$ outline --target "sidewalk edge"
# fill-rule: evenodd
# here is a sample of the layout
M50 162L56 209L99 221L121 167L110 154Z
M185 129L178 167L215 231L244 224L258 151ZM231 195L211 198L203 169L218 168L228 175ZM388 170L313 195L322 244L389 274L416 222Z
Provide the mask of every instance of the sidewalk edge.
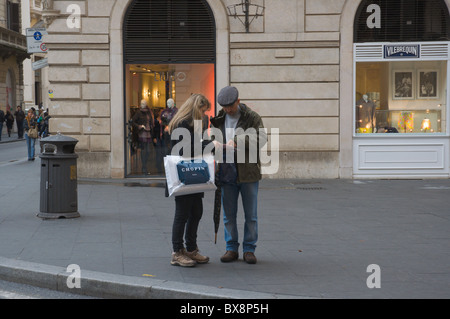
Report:
M305 299L310 297L275 294L220 288L162 280L105 273L93 271L81 270L80 288L68 288L67 281L73 282L73 278L69 278L72 274L62 267L0 257L0 279L7 281L64 292L101 298L142 299L256 299Z

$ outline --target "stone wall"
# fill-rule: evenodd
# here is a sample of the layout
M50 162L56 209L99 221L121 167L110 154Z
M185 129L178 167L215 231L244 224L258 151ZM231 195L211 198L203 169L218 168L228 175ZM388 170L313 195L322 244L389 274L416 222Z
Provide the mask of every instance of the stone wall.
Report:
M265 126L270 130L279 127L280 168L278 173L266 177L339 178L339 63L339 36L340 14L345 0L308 0L304 1L292 0L264 0L265 15L250 33L244 33L243 27L231 27L230 76L231 84L236 86L240 91L242 100L262 115ZM226 4L237 2L232 0L225 0ZM231 26L235 22L231 17Z
M110 170L111 132L110 76L109 19L115 0L96 0L94 1L54 1L54 9L59 10L61 14L48 28L49 34L46 39L49 50L48 56L49 62L47 90L53 90L53 97L46 96L51 116L50 128L52 132L58 132L79 139L76 150L79 155L78 174L82 177L111 177ZM68 5L77 5L81 10L81 28L70 28L66 22L72 12L67 12ZM113 128L123 130L119 125Z
M218 43L218 55L228 56L229 66L222 62L217 64L218 85L228 81L240 90L241 100L261 114L267 129L280 128L280 169L278 173L267 177L339 178L340 125L339 116L340 16L345 0L255 0L251 3L265 6L264 16L254 20L250 27L250 33L246 33L242 22L232 17L216 16L216 21L227 19L228 30L218 30L218 34L223 35ZM127 0L106 0L62 1L54 0L54 9L60 10L61 14L48 28L49 65L47 89L53 90L53 98L46 96L52 118L50 125L53 132L59 131L78 139L77 151L80 155L79 166L79 177L107 177L123 175L125 170L115 167L111 174L111 161L120 162L123 154L113 159L111 155L116 145L123 145L123 140L112 139L111 135L124 137L117 130L124 131L123 122L117 121L123 116L117 116L112 112L123 112L123 107L112 108L112 103L120 105L112 96L111 83L124 80L115 76L123 66L109 64L121 50L111 50L111 41L116 41L117 29L111 27L111 15L121 15L113 10L117 7L123 7ZM81 29L67 28L67 6L77 4L81 10ZM224 13L227 6L241 1L236 0L221 0ZM224 39L229 39L229 43L222 43ZM224 66L230 70L222 70Z

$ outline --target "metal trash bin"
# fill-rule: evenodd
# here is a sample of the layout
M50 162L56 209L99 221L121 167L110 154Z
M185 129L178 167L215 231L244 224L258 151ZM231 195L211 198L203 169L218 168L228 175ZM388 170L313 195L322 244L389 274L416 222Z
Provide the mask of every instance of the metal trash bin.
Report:
M72 218L80 217L78 210L77 175L77 160L78 156L74 151L78 140L59 134L52 136L40 140L41 153L39 157L41 158L41 173L40 196L40 211L36 216L45 219Z

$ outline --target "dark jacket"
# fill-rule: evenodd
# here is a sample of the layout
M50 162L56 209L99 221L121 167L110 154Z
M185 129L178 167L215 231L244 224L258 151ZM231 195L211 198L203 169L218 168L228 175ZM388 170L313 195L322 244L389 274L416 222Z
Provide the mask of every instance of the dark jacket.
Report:
M141 111L141 109L138 109L132 118L133 136L132 136L134 141L138 140L140 134L143 130L141 127L141 125L147 126L148 123L150 131L150 136L153 132L154 126L154 121L155 121L153 113L149 108L147 112ZM149 116L149 120L148 118L147 116Z
M16 116L16 120L19 124L19 122L22 123L25 118L25 114L21 109L20 111L16 111L14 114L15 118Z
M202 152L208 144L212 142L211 140L202 140L202 135L201 137L198 133L194 133L194 127L190 126L189 122L185 120L180 123L177 128L184 128L188 130L190 134L191 155L190 153L191 157L203 155L201 154L194 154L195 148L194 146L197 141L198 144L201 140L202 149L201 147ZM182 141L182 138L175 139L175 135L174 137L172 131L171 139L171 143L172 149L180 142ZM185 156L189 156L188 154L183 154L182 148L178 154L171 154L174 155Z
M8 129L11 129L14 123L14 117L11 112L8 111L5 116L5 118L6 124Z
M236 132L234 138L234 140L238 148L242 145L245 145L245 160L242 164L236 161L237 175L237 183L255 182L261 180L262 176L261 174L260 153L261 148L267 143L267 137L261 117L254 111L244 104L239 104L241 115L236 126ZM225 136L225 113L222 109L217 116L211 119L212 127L220 129L224 138ZM252 161L250 157L249 150L253 150L257 149L256 161ZM252 132L246 131L251 128L255 130ZM239 132L238 128L240 128L245 132ZM227 141L218 141L225 144Z
M49 126L49 121L51 117L52 116L46 115L44 114L43 120L42 121L41 128L39 134L39 136L46 137L48 136Z
M32 117L32 118L28 120L28 118L26 117L23 122L24 130L27 131L31 128L35 128L37 125L37 121L35 117ZM29 120L29 124L28 122Z

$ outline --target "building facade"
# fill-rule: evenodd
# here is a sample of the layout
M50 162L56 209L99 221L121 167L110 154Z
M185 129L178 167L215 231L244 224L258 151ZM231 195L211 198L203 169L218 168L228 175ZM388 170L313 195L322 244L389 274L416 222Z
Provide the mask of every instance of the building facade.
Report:
M24 81L23 86L23 109L26 110L33 107L38 110L39 106L43 104L43 92L44 90L42 82L47 78L48 68L44 68L33 70L33 63L46 58L45 53L31 53L29 59L24 60L23 65L23 77ZM21 0L22 16L22 34L26 35L27 34L26 30L30 28L45 28L46 22L43 17L44 6L45 0Z
M5 112L10 110L13 115L16 110L17 105L22 105L23 99L23 61L29 57L27 50L26 39L21 32L21 5L19 1L3 0L0 3L0 109Z
M448 105L449 11L450 0L423 1L346 0L110 0L46 1L44 13L47 18L48 76L45 82L43 100L51 115L50 130L77 138L78 172L80 177L118 178L139 176L162 177L161 160L165 153L163 144L140 145L133 129L133 122L143 100L151 108L157 121L171 98L179 107L192 92L204 93L215 104L215 96L222 87L232 84L239 89L241 101L260 113L269 134L269 155L266 178L386 178L449 177L450 138ZM220 106L215 106L209 115L216 113Z

